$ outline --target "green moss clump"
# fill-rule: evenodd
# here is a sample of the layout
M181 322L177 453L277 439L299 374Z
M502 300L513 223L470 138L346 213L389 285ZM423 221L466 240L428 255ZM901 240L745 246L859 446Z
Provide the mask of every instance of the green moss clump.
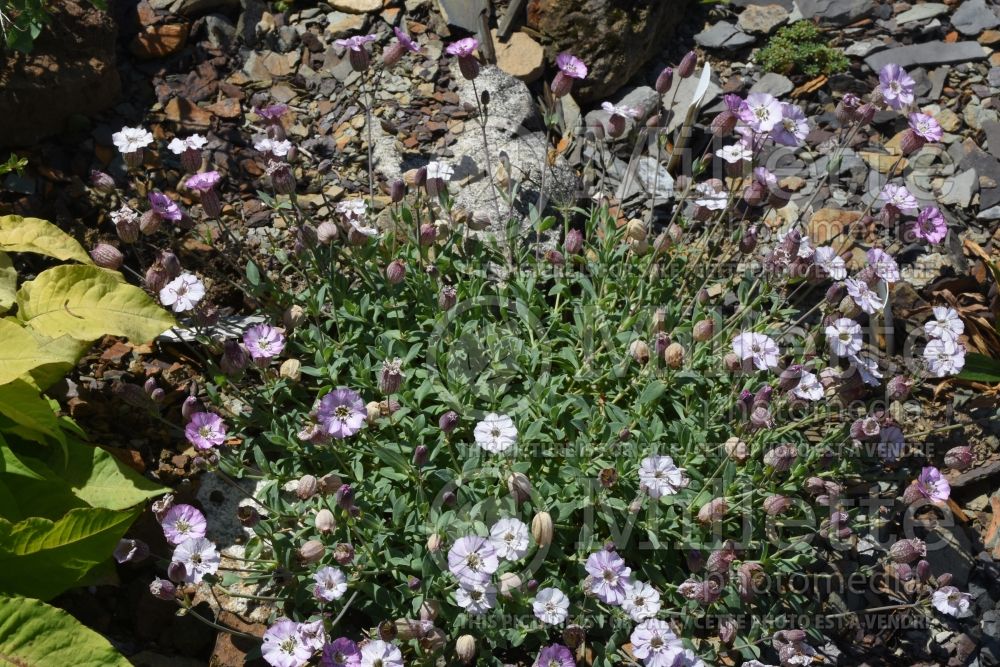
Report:
M818 28L808 21L800 21L791 25L781 28L756 55L756 62L766 70L786 75L799 73L814 77L825 74L831 74L844 71L849 67L849 60L839 49L826 45L826 40Z

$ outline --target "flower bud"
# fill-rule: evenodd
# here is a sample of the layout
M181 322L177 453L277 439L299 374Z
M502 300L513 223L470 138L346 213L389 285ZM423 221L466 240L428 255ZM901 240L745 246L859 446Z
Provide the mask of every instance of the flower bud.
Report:
M335 518L332 512L327 508L322 508L316 515L314 519L314 524L316 528L320 533L327 534L333 531L336 526Z
M385 273L387 281L391 284L399 284L405 279L406 271L405 264L400 260L393 260L386 269Z
M438 302L439 308L443 311L449 310L457 304L457 292L455 288L450 286L446 286L441 289L438 298Z
M435 242L437 237L437 227L431 223L423 223L419 228L419 244L424 247L432 246Z
M909 378L905 376L895 376L887 384L887 397L891 400L902 401L906 399L909 395L913 385L913 381Z
M931 568L929 562L926 560L919 560L915 568L915 574L922 583L926 583L930 579L931 573Z
M421 444L415 448L412 457L412 462L415 467L421 467L426 464L429 456L429 448L425 445Z
M516 574L511 572L500 574L499 581L499 593L505 597L512 597L513 591L519 590L523 583L520 577Z
M441 536L437 533L432 533L427 540L426 547L429 553L435 553L439 552L442 546L443 540Z
M564 250L567 255L577 255L582 249L584 240L581 232L576 229L572 229L567 232L564 244Z
M419 609L419 616L422 621L434 621L438 616L441 610L441 606L439 602L434 600L424 600Z
M749 458L750 450L746 443L741 440L738 437L734 436L728 439L724 444L724 448L728 457L738 463L742 464Z
M772 495L765 498L763 502L763 506L765 513L769 516L777 516L784 513L790 509L792 504L791 499L786 496L780 495Z
M551 517L548 512L541 511L536 514L532 520L531 527L531 532L535 542L540 547L548 546L552 543L553 535L553 523Z
M926 140L911 129L906 129L903 134L900 141L900 150L905 157L918 151L926 144Z
M317 226L315 231L317 242L323 245L328 245L338 238L339 232L337 225L331 221L324 221Z
M477 78L480 72L480 65L477 59L471 55L467 57L459 57L458 62L460 71L463 77L468 80L473 80Z
M90 182L92 187L99 192L103 194L112 194L116 189L116 185L114 179L107 173L96 170L91 170L90 175Z
M515 502L515 506L519 506L530 499L532 490L532 486L529 479L523 473L515 472L508 477L507 482L508 489Z
M317 562L322 558L325 552L325 546L318 540L309 540L302 545L298 550L298 556L301 563L305 564L309 564Z
M715 498L704 504L699 511L697 515L698 520L703 523L712 523L720 521L723 519L728 508L725 498Z
M815 495L826 493L826 486L823 479L816 477L809 477L804 483L804 490L809 493Z
M655 89L659 95L663 95L671 89L673 81L673 69L669 67L665 67L658 76L655 83Z
M936 578L936 583L939 588L950 585L952 581L953 577L952 573L943 573Z
M564 72L560 71L556 73L550 86L550 90L555 98L559 98L563 97L571 92L573 83L573 78L567 75Z
M400 179L395 179L390 185L389 191L390 197L392 203L398 203L402 201L405 195L406 189L406 183Z
M875 104L867 103L858 107L855 116L858 122L862 125L866 125L872 122L873 119L878 110Z
M737 625L734 619L730 618L720 620L718 632L720 641L726 645L731 645L735 639L737 632Z
M377 633L380 640L387 642L392 642L398 637L398 629L395 622L385 621L377 625Z
M378 401L371 401L366 404L367 420L369 423L373 423L381 417L381 411Z
M139 221L139 228L141 233L148 236L154 234L159 230L161 223L160 217L152 210L148 210L141 215Z
M758 240L756 227L749 227L740 240L739 247L740 251L744 254L751 254L756 249Z
M155 578L150 584L149 589L151 594L160 599L168 601L172 601L175 599L177 590L175 584L167 579Z
M944 462L946 466L960 471L965 470L973 465L974 457L972 449L968 446L959 446L948 450L944 456Z
M917 538L911 539L902 539L893 544L890 548L888 554L890 559L897 563L911 563L915 560L925 557L927 553L926 544L924 541Z
M116 270L120 268L124 258L121 252L115 247L109 244L103 243L99 243L90 251L90 255L96 265L102 268Z
M448 411L439 417L439 428L445 433L449 433L454 429L458 422L459 418L458 414L454 411Z
M682 59L676 70L677 75L682 79L690 77L694 72L698 60L697 55L694 51L689 51Z
M742 369L742 362L739 356L732 352L728 352L723 359L723 365L726 370L732 372L738 371Z
M772 448L765 453L763 458L764 464L778 472L784 472L789 470L792 466L797 458L798 454L794 445L779 445Z
M693 329L693 337L695 341L702 342L708 341L714 336L715 328L715 323L713 319L703 319L696 323Z
M177 562L171 562L167 569L167 575L170 581L177 583L183 583L187 576L186 566L183 563Z
M279 376L294 383L300 381L301 377L301 362L293 357L284 361L279 368Z
M630 345L629 350L629 354L635 361L641 365L647 364L650 358L650 351L648 346L645 341L639 340L634 340Z
M349 61L353 70L357 72L364 72L370 67L371 58L366 48L362 46L360 49L349 49L348 52Z
M716 115L711 122L710 126L710 130L713 135L717 137L725 137L731 135L735 128L739 120L737 115L731 111L727 109Z
M664 359L668 367L673 369L677 369L683 367L685 356L685 352L683 346L677 342L673 342L668 346L664 352Z
M345 566L351 564L354 558L355 554L354 548L350 543L338 543L334 549L334 559L338 564Z
M318 482L315 476L307 474L302 476L298 481L295 492L298 498L302 500L307 500L315 495L318 490Z
M476 640L472 635L466 634L459 637L456 643L455 650L455 654L459 661L464 664L471 664L475 658L476 652Z

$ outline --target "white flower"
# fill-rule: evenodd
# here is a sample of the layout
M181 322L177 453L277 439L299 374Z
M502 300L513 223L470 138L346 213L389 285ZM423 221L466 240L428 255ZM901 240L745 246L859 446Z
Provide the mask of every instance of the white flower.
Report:
M368 237L372 237L377 236L378 232L376 227L364 225L360 219L350 218L348 221L352 229L361 234Z
M601 104L603 110L610 115L617 115L623 117L637 118L640 114L640 110L624 105L615 105L606 101Z
M752 359L755 366L761 370L777 367L780 350L774 340L763 334L751 332L744 332L735 337L732 343L732 350L743 360Z
M654 456L645 458L641 461L638 473L640 481L640 488L646 491L651 498L658 498L665 495L674 495L687 486L688 480L684 474L684 469L676 466L671 456Z
M878 277L890 284L900 281L900 274L898 266L895 260L889 255L880 249L876 248L871 248L866 254L867 261L874 269Z
M113 134L112 137L113 142L122 154L134 153L153 143L154 139L153 135L145 129L140 127L133 128L125 127L120 131Z
M925 323L924 327L926 335L933 339L941 339L956 342L961 334L964 333L964 323L955 309L950 307L936 306L933 309L933 318Z
M276 141L266 137L254 142L255 149L263 153L271 154L276 157L282 157L287 156L292 147L291 141L285 140Z
M515 518L504 518L495 523L490 531L490 542L494 548L498 557L511 561L519 560L527 554L529 547L529 531L526 524Z
M923 356L931 373L936 377L943 377L959 373L965 365L965 347L955 342L943 339L934 339L929 342L925 348Z
M438 178L444 181L449 181L454 172L453 166L437 161L431 161L426 166L426 177L429 179L434 178Z
M721 210L725 208L727 203L728 195L720 180L713 183L716 179L712 180L697 184L694 189L701 196L693 201L694 203L709 210Z
M830 246L820 246L815 249L814 256L814 261L832 280L843 280L847 275L846 264L843 258L839 256L834 248Z
M199 134L194 134L184 139L175 138L168 144L168 148L175 154L179 155L189 150L201 150L207 143L207 139Z
M488 413L485 418L476 425L474 432L476 443L482 448L492 453L505 451L515 444L517 439L517 430L511 418L506 415L499 415L495 413Z
M744 161L750 161L754 154L744 145L737 143L722 148L716 151L715 155L726 161L727 163L734 164Z
M939 612L959 618L965 617L971 615L971 597L968 593L963 593L953 586L944 586L932 593L932 604Z
M321 650L326 642L326 635L323 618L307 622L299 623L296 634L303 644L314 652Z
M815 374L806 370L802 370L799 383L796 387L791 390L792 394L802 399L814 401L821 400L824 394L823 388Z
M671 667L676 664L676 659L684 653L684 645L672 631L668 623L664 621L655 619L647 619L638 625L632 632L630 637L633 647L633 654L642 661L648 667Z
M189 583L200 583L206 574L215 574L220 564L221 560L214 544L203 536L186 540L176 547L171 561L183 564L185 568L184 582Z
M845 357L860 352L862 345L862 330L859 324L848 318L839 318L826 328L825 333L835 355Z
M845 285L848 293L857 306L864 312L868 314L873 314L880 311L884 306L883 301L879 295L869 287L866 282L853 278L846 278Z
M336 205L335 210L344 217L349 220L358 219L365 217L367 210L367 203L364 199L357 198L341 201Z
M347 589L346 577L339 568L326 566L317 571L313 576L315 583L314 592L314 596L318 599L324 602L329 602L341 598L345 593Z
M644 582L634 581L626 594L625 599L622 603L622 607L635 622L655 617L661 608L660 593L650 585Z
M197 277L190 273L183 273L160 290L159 297L162 304L166 306L171 306L174 312L184 312L193 309L205 295L205 288L203 284Z
M797 257L804 259L809 259L814 256L815 250L811 245L808 236L801 236L798 248ZM776 240L780 245L784 240L788 232L777 233Z
M492 583L485 583L461 582L461 587L455 591L456 603L472 615L479 615L483 614L495 606L497 593L496 588Z
M873 356L866 354L856 354L849 357L857 369L864 383L873 386L879 386L883 375L879 369L877 360Z
M404 663L400 649L394 645L381 640L372 640L365 644L360 651L360 667L403 667Z
M556 588L546 588L539 591L532 604L532 608L535 616L544 623L552 625L558 625L564 622L568 617L569 599L562 591Z

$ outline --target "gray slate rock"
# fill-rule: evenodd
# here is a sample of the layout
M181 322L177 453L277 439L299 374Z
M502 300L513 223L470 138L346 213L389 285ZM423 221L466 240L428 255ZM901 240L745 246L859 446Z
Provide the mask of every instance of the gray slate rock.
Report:
M206 38L213 47L225 51L229 49L236 37L236 28L230 20L224 16L219 14L211 14L205 17L203 24L203 31Z
M961 33L968 36L975 36L986 30L994 27L1000 24L1000 19L994 11L986 4L985 0L965 0L954 13L951 18L952 25Z
M896 16L896 20L897 24L902 25L910 22L927 20L947 13L948 9L947 4L930 2L916 5L908 10L901 13Z
M850 24L871 14L875 6L873 0L799 0L798 5L804 19L810 20L817 19L820 23L837 26Z
M865 62L873 71L878 72L886 64L895 63L905 68L921 65L935 65L965 62L983 59L986 55L981 45L974 41L950 43L939 40L925 43L903 46L878 52L866 57Z
M958 166L960 170L974 169L980 178L984 177L991 182L1000 184L1000 161L980 149L971 140L967 140L962 146L965 154ZM980 211L1000 205L1000 185L995 185L991 187L982 187L980 194Z
M983 122L983 130L986 136L986 147L990 154L996 158L1000 158L1000 122L993 121Z
M941 187L941 191L938 200L941 204L949 206L968 207L978 188L978 175L974 169L969 169L945 180Z
M784 76L773 72L768 72L762 76L760 80L753 84L749 93L765 93L776 97L780 97L790 92L794 89L794 85L791 80Z
M735 25L723 22L718 22L695 36L696 43L705 48L714 49L729 49L734 50L753 43L755 38L737 29Z
M769 5L753 5L747 8L738 17L738 27L745 32L755 34L768 34L787 22L789 17L789 11L777 4Z

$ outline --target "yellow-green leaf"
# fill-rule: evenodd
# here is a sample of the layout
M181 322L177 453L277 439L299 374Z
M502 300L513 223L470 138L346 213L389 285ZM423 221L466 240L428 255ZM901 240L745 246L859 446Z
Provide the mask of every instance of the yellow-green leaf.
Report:
M86 264L93 264L92 259L77 241L50 222L36 218L26 218L15 215L0 216L0 250L11 252L29 252L41 254L63 260L73 260Z
M0 665L20 667L42 667L46 665L64 665L76 667L129 667L131 663L118 653L104 637L82 624L67 612L36 599L21 597L0 597Z
M38 339L28 331L14 318L1 318L0 323L0 376L0 385L8 383L44 364L55 363L62 360L50 350L44 350Z
M45 444L47 436L61 443L65 443L65 437L60 427L57 415L48 401L39 394L39 390L24 380L18 379L0 386L0 413L21 427L19 434L31 440Z
M13 304L15 300L17 273L9 256L5 252L0 252L0 314L5 313Z
M122 463L106 450L71 439L68 449L70 455L68 464L63 476L77 497L93 507L100 507L115 510L123 510L165 493L167 489L152 482Z
M147 342L175 325L174 318L139 288L120 281L114 274L94 266L64 265L46 270L34 280L24 283L17 295L18 317L38 333L53 338L67 334L78 340L93 341L107 334L124 336L135 342Z
M110 557L118 541L139 512L138 508L128 511L119 511L96 508L74 508L56 522L33 516L15 524L0 518L0 591L47 599L53 597L78 583L97 564Z

